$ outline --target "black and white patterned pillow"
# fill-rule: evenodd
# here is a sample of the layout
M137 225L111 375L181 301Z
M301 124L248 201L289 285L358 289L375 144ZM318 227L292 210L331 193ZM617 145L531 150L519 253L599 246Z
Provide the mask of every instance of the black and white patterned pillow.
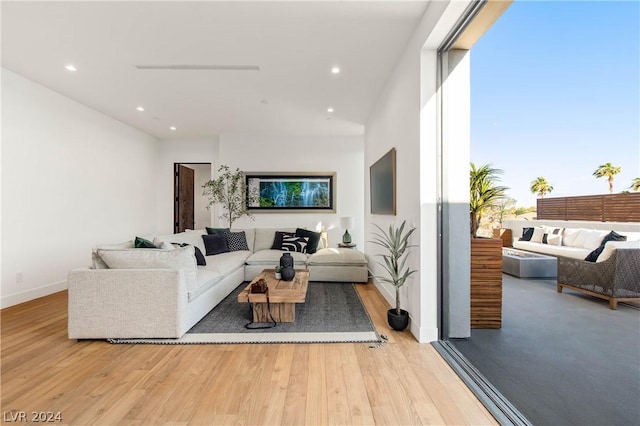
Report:
M246 238L246 235L244 231L238 232L226 232L225 235L227 242L227 244L229 251L239 251L243 250L247 251L249 250Z
M309 241L309 237L301 237L293 235L294 236L283 236L282 241L281 249L285 251L305 253L307 252L307 246Z

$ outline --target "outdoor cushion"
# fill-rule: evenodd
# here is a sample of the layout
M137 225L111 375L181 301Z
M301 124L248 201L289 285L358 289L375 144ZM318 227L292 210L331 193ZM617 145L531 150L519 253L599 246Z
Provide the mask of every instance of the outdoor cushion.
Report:
M604 249L606 244L610 241L626 241L627 237L619 234L612 230L611 232L604 236L602 240L600 245L590 253L585 259L586 261L595 262Z
M602 262L608 259L616 249L640 249L640 241L610 241L605 244L604 249L597 258L596 263Z
M542 239L545 232L545 228L543 227L535 227L530 241L538 243L542 242Z
M307 265L324 265L328 266L333 265L366 265L367 263L363 253L359 251L351 249L331 248L319 249L315 254L310 256Z
M589 254L591 250L579 247L556 246L552 245L522 241L513 241L513 247L519 249L555 256L564 256L582 260Z
M582 247L593 250L597 249L601 244L604 238L610 231L593 230L585 231L586 237L583 242Z

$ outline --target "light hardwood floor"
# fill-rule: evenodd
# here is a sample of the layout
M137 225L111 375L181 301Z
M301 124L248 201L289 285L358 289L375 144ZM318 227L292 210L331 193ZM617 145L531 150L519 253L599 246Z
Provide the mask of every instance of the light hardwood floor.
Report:
M410 425L427 424L498 424L430 345L418 343L408 331L402 333L390 331L386 323L387 304L373 285L356 285L379 332L389 337L389 343L373 350L366 344L192 345L176 346L142 345L112 345L103 341L76 341L67 339L67 293L63 292L2 310L1 317L1 409L5 423L12 413L26 412L29 419L32 412L61 412L62 424L138 425L147 424L189 424L212 425L251 424L285 425L366 424Z

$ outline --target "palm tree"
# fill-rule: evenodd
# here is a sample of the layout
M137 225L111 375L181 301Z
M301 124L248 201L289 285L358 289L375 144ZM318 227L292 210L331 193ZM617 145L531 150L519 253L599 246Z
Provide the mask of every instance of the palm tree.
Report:
M553 186L543 177L537 177L531 184L530 189L532 193L537 194L541 198L545 198L543 197L554 190Z
M633 180L631 185L629 188L633 191L635 192L640 191L640 177L638 177Z
M500 179L498 175L502 174L503 170L492 168L490 164L486 164L478 168L471 162L470 175L470 216L471 234L472 238L476 238L482 216L484 212L504 198L507 187L495 185Z
M616 167L609 163L601 165L592 173L596 178L605 177L605 175L608 179L609 189L610 193L613 193L613 181L615 175L621 172L621 167Z

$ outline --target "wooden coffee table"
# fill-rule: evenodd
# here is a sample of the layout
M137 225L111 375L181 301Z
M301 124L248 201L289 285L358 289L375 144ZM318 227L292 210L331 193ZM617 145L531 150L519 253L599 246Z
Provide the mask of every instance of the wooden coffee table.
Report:
M269 289L269 297L270 311L274 321L279 322L295 322L295 304L305 302L309 279L309 271L305 269L296 269L296 273L293 281L286 281L275 279L275 269L265 269L239 294L237 300L241 303L253 303L253 322L272 322L267 307L267 299L265 294L249 294L250 285L261 279L265 279Z

